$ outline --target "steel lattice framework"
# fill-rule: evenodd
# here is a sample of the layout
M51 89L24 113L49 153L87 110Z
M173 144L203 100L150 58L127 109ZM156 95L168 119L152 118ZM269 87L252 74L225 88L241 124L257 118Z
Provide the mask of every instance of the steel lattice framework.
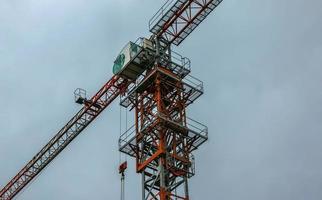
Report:
M134 89L130 92L126 98L133 98L131 106L135 109L135 125L122 135L120 139L120 151L136 158L136 164L137 172L142 174L142 195L143 199L160 199L164 200L173 199L189 199L188 184L188 179L195 174L193 157L192 152L205 142L208 138L208 131L207 127L191 119L186 116L186 107L196 100L203 92L203 87L201 82L194 80L196 84L187 83L188 78L181 79L182 75L170 70L168 65L164 67L160 65L154 67Z
M89 100L85 104L83 108L55 135L33 158L0 192L0 199L3 200L11 199L23 188L35 177L39 174L41 170L47 166L67 145L89 125L120 93L123 89L127 87L128 81L123 79L118 76L114 76Z
M130 107L135 110L135 124L119 138L119 150L135 158L137 172L142 174L142 200L167 200L176 199L189 200L188 181L195 173L193 152L208 139L208 131L207 127L186 116L186 108L203 94L203 85L201 81L189 75L190 71L190 60L172 51L171 45L179 45L223 0L168 0L148 23L152 36L148 39L144 38L139 44L130 43L131 48L135 47L135 54L122 69L107 82L92 98L88 99L81 95L84 91L80 89L76 102L83 105L81 109L28 163L0 192L0 200L11 200L32 180L74 139L106 108L121 94L121 106Z
M175 1L167 1L161 9L153 16L149 22L150 33L151 32L158 36L163 38L169 42L169 44L174 44L178 46L208 15L223 1L221 0L179 0Z

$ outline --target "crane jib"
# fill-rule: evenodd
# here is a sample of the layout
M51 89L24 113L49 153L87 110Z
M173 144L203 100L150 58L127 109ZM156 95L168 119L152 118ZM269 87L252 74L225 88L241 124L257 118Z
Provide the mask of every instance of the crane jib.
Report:
M152 17L149 23L150 32L161 38L165 39L170 44L174 44L178 46L214 9L223 1L221 0L174 0L170 1L167 1L165 5Z
M0 191L0 200L6 200L11 199L21 190L47 166L67 145L89 125L120 93L124 87L127 87L127 80L124 79L118 76L113 76L91 99L89 104L85 105L46 145L42 148L40 152L36 154L20 172Z

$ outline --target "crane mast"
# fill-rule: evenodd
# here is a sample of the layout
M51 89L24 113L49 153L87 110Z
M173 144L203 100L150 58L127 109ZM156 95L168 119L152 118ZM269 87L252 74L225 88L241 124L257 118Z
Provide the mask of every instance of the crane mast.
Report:
M136 171L142 175L142 200L169 200L176 199L189 200L189 193L188 180L195 175L195 167L193 152L208 139L208 127L188 117L186 111L188 106L200 97L203 93L203 83L198 79L190 75L191 69L191 64L190 60L173 51L172 45L178 46L223 0L168 0L152 18L149 22L149 28L152 35L149 39L140 37L136 42L128 42L114 62L113 71L114 75L92 98L87 99L82 89L78 89L76 102L83 105L81 109L27 164L0 192L0 200L9 200L13 198L33 179L74 139L115 99L120 96L120 105L134 111L135 123L119 137L119 151L136 159Z
M208 128L204 125L187 117L186 108L203 94L203 83L198 79L190 75L190 60L172 51L171 45L180 45L185 38L220 4L222 0L168 0L152 18L149 22L150 31L153 35L150 47L144 50L153 55L154 63L153 67L146 66L146 73L141 74L134 87L125 94L120 106L129 107L135 111L135 124L122 134L119 141L119 150L124 153L135 158L137 172L142 174L142 200L189 200L189 193L188 180L195 175L195 167L193 152L208 140ZM120 74L124 73L132 67L125 68ZM150 46L146 44L142 46Z

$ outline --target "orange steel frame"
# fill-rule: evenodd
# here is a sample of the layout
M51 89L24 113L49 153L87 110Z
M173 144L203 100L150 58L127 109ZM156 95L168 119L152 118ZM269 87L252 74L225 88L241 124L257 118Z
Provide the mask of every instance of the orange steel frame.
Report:
M208 16L223 0L178 0L168 13L164 14L163 18L157 23L155 23L159 13L158 13L150 20L149 25L151 32L157 35L157 37L166 39L171 44L180 45L183 40ZM162 7L159 11L163 13ZM169 13L170 17L167 17Z
M144 80L149 83L145 85L140 90L137 95L135 110L136 128L136 164L137 172L141 174L144 181L142 190L144 199L153 199L168 200L176 198L188 200L189 196L187 186L187 179L189 175L189 169L191 165L189 158L190 149L186 139L185 133L179 130L174 127L170 127L164 119L171 120L186 127L185 99L183 99L183 91L182 80L175 74L160 65L149 73L153 73L148 80ZM178 187L184 185L186 188L183 193L179 195L175 193ZM157 70L165 71L178 79L172 79Z

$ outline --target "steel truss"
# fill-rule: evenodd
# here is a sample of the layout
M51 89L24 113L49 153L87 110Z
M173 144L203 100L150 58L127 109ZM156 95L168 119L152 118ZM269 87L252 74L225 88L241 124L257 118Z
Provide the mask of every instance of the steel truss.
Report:
M133 102L132 106L135 110L135 125L120 137L120 151L136 158L136 164L137 172L142 174L143 183L142 187L143 199L159 199L163 200L178 199L189 199L188 186L188 178L192 177L195 173L192 152L207 140L208 136L207 127L186 117L186 107L198 97L202 94L202 90L192 87L188 88L179 75L168 69L159 65L152 70L147 75L128 97L136 97L130 101ZM191 127L191 121L198 123ZM198 95L195 94L198 90Z
M149 23L150 32L154 34L159 38L163 38L170 44L174 44L178 46L209 14L223 1L221 0L168 0L164 5L151 19Z
M21 190L47 166L68 144L90 124L112 101L129 85L128 81L118 76L114 76L89 100L85 99L83 107L41 150L40 152L36 154L33 158L0 192L0 200L7 200L11 199Z

